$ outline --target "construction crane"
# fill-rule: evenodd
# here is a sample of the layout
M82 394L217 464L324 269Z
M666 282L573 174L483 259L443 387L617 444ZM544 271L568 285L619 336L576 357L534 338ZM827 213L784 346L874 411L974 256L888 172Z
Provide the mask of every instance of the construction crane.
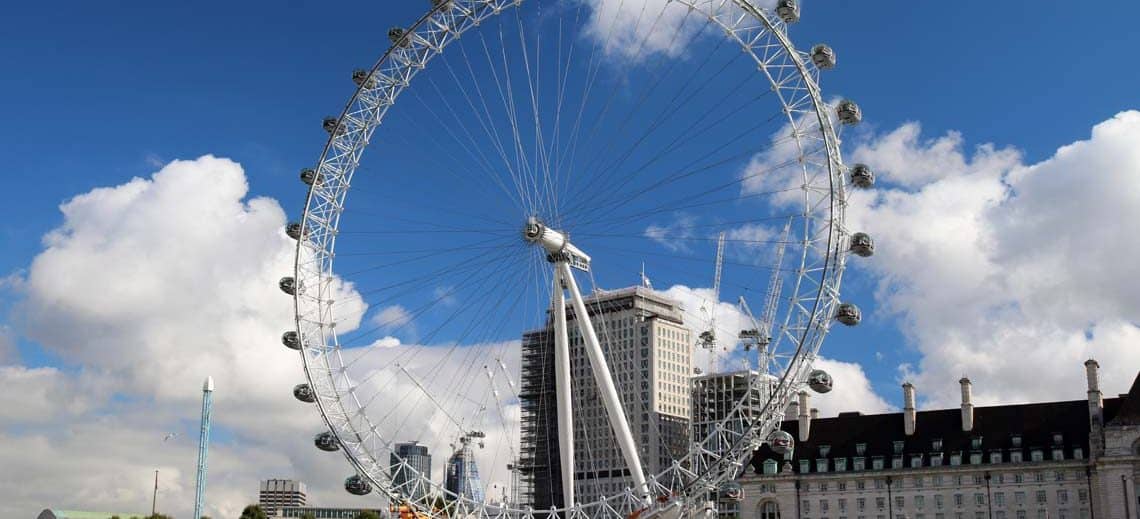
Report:
M723 265L726 236L726 232L721 232L718 237L712 300L711 306L708 310L709 316L709 325L708 329L700 334L698 340L701 347L710 350L709 362L708 363L709 372L711 372L713 367L713 358L716 345L716 307L719 302L719 298Z
M768 361L768 345L772 342L775 317L783 284L782 263L786 248L786 244L790 233L791 219L789 219L785 226L777 243L777 248L774 259L774 267L765 294L765 304L760 319L756 319L743 296L739 297L739 305L742 311L749 316L754 328L741 331L739 337L742 341L746 350L756 347L759 355L759 367L766 370Z

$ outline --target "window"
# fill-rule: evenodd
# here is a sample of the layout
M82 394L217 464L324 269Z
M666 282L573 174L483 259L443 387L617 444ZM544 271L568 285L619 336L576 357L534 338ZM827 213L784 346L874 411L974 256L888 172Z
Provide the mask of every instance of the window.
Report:
M894 441L893 444L893 452L896 454L901 454L903 451L904 445L904 441Z
M1044 509L1038 509L1036 514L1037 518L1038 519L1048 519L1047 511Z
M941 475L936 475L932 477L932 482L935 487L940 486L944 484L944 477Z
M763 467L763 474L770 475L774 475L778 473L778 462L772 459L764 460Z
M1044 490L1037 490L1035 497L1036 497L1035 502L1038 504L1047 504L1047 492Z
M963 494L959 493L955 494L954 495L954 502L956 507L962 507L964 503L964 498Z
M971 453L970 456L970 464L981 464L982 462L982 454L980 453Z
M993 495L995 505L1001 507L1005 506L1005 497L1003 492L995 492Z
M1022 444L1020 435L1012 435L1011 438L1011 445L1016 448L1020 448Z
M1023 461L1022 456L1022 452L1019 450L1015 450L1010 452L1010 463L1020 463Z
M1062 505L1068 504L1068 491L1065 489L1060 489L1056 491L1057 499L1057 504Z
M825 444L819 446L819 455L822 457L826 457L829 455L830 451L830 445Z
M856 490L864 490L865 488L865 481L861 480L857 480L856 483Z
M914 478L914 485L912 485L916 488L923 488L924 486L924 479L926 479L922 476L918 476Z
M984 480L983 475L979 474L975 474L972 478L975 485L980 485L984 484Z
M938 452L930 454L930 466L936 467L941 466L943 462L942 453Z
M921 453L916 455L912 455L911 459L910 468L922 468L922 457Z
M944 508L944 496L940 494L936 494L934 497L935 508L940 510L940 509Z
M778 503L774 501L766 501L760 505L760 519L780 519L780 512Z
M880 490L885 488L885 481L881 479L876 479L874 482L874 488Z
M1043 461L1044 458L1043 453L1040 449L1032 449L1031 452L1031 461L1036 462Z
M1064 450L1061 448L1053 448L1052 451L1052 460L1064 460Z
M841 492L843 492L847 490L847 484L844 480L843 482L838 482L837 485L837 490Z
M950 455L950 465L955 466L961 465L961 454L959 453L955 453Z
M1000 510L995 512L995 518L998 519L1007 519L1005 511Z
M856 499L857 509L859 513L864 512L866 503L866 499L861 497Z
M1063 482L1064 481L1066 476L1064 471L1057 471L1055 474L1055 480L1059 482Z
M825 499L821 499L820 502L820 509L821 513L825 513L828 512L829 508L829 501Z
M903 468L903 456L899 455L892 458L892 468L899 469Z
M1043 472L1036 472L1034 475L1034 481L1040 483L1045 481L1045 473Z
M971 440L971 448L977 450L975 449L980 449L982 445L982 437L978 436L977 437L973 437Z
M847 458L837 458L834 462L835 467L835 471L842 472L847 470Z
M863 457L854 457L853 460L853 470L857 471L861 471L865 470L865 461Z
M875 500L877 509L880 511L884 510L886 507L886 498L884 497L876 497Z
M884 461L881 456L877 456L872 458L872 466L873 470L882 470L884 467Z
M1027 514L1025 510L1017 510L1016 515L1016 519L1027 519Z
M975 493L974 496L974 503L977 505L984 505L985 503L985 494L981 493Z
M942 449L943 443L942 439L934 439L932 442L932 450L937 451L941 451Z
M802 458L799 462L799 473L810 473L810 461Z
M905 507L905 497L903 496L895 496L894 500L895 504L895 507L901 509Z
M980 511L976 511L978 512L975 512L975 519L986 519L986 513Z
M998 464L1002 463L1002 455L1001 451L991 451L989 462L992 464Z
M827 492L829 489L829 484L826 482L820 482L819 485L818 490L821 492Z
M1014 483L1020 484L1024 482L1024 474L1020 473L1016 473L1015 475L1014 473Z
M925 497L921 495L914 496L914 504L916 508L921 509L925 507Z
M866 443L857 443L856 446L856 454L860 456L864 456L866 449Z
M1077 460L1081 460L1084 459L1083 453L1083 449L1079 447L1073 449L1073 459Z
M1062 445L1063 443L1063 435L1059 433L1054 433L1053 436L1053 444L1056 445Z
M847 509L847 500L843 498L841 498L837 500L837 505L840 513L846 513Z
M1016 491L1014 495L1015 504L1021 506L1026 503L1026 496L1025 492L1021 491Z
M1088 503L1089 495L1087 489L1082 488L1078 490L1078 501L1082 504Z
M824 473L828 471L828 459L824 458L816 459L816 472Z
M806 514L806 513L810 513L810 501L808 500L803 500L802 502L801 511Z

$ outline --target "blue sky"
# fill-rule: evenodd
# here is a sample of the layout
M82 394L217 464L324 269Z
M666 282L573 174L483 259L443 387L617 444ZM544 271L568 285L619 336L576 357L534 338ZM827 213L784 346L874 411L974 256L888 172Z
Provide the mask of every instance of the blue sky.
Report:
M1134 297L1113 295L1108 279L1069 265L1051 271L1056 283L1033 273L1057 259L1027 244L1055 231L1033 225L1054 196L1071 194L1073 229L1057 247L1076 246L1081 236L1133 236L1137 224L1127 218L1131 190L1122 186L1120 197L1092 187L1133 184L1140 171L1109 138L1133 129L1134 121L1118 119L1099 134L1091 129L1140 104L1140 71L1127 60L1140 44L1140 4L1123 2L1078 10L1072 2L866 2L813 0L805 4L803 21L791 30L800 48L824 41L836 49L840 65L823 76L824 95L857 99L865 114L864 124L844 137L847 158L879 163L884 195L860 201L853 221L876 230L883 253L850 269L843 289L868 312L859 329L836 329L823 348L825 357L860 364L879 404L899 405L899 379L909 377L940 386L968 369L992 385L987 401L1081 397L1081 389L1038 390L1032 373L1003 374L1017 363L986 360L1007 343L1032 366L1065 372L1065 381L1080 381L1075 357L1096 353L1119 361L1109 385L1130 383L1136 354L1124 350L1136 333ZM387 27L412 22L429 3L413 1L326 5L230 3L10 6L0 24L9 43L0 47L0 91L8 123L0 131L0 157L7 166L8 197L0 227L0 275L6 276L0 321L20 346L20 355L6 359L0 346L0 366L30 377L37 366L107 376L123 374L66 347L52 346L50 355L24 336L28 309L20 307L31 262L45 249L42 237L65 222L58 206L75 196L150 176L170 161L212 154L241 164L249 196L275 199L291 220L299 214L304 196L296 171L315 162L325 138L320 118L338 112L351 91L350 71L370 65L387 45ZM707 286L711 273L711 245L687 253L709 261L691 268L685 263L647 267L656 285ZM111 401L91 404L91 414L55 416L54 421L79 430L94 416L115 416L138 401L165 398L115 386ZM1102 239L1084 244L1092 262L1129 256L1130 246ZM606 286L635 282L633 256L599 280ZM318 471L296 454L284 463L266 446L261 466ZM381 156L414 172L417 155L377 146L393 154ZM931 388L926 396L932 405L948 405L953 388ZM963 236L977 232L982 246L932 239L928 235ZM975 291L958 294L935 280L960 277ZM233 251L214 254L240 259L247 249L235 239L216 243ZM270 207L249 209L250 220L274 221L279 215ZM53 422L36 419L14 428L26 436ZM1085 174L1099 156L1104 160L1083 185L1065 175ZM419 323L401 339L412 342L433 325ZM256 430L235 426L235 447ZM948 316L930 322L943 294ZM1069 189L1025 181L1025 177L1053 179ZM1098 204L1122 216L1094 218ZM1063 158L1057 148L1087 140ZM1058 307L1067 296L1079 310ZM1106 272L1127 272L1112 261ZM180 240L172 230L161 239ZM735 301L733 288L722 300Z

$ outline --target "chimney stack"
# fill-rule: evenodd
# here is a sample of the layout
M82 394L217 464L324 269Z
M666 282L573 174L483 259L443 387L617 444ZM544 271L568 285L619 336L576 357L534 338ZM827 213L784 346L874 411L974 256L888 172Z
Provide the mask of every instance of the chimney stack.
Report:
M805 391L799 391L799 401L798 405L799 413L798 417L799 423L799 442L805 442L809 439L811 415L809 413L809 394Z
M792 401L788 406L787 411L786 409L784 420L794 420L798 419L798 408L799 410L798 402Z
M910 382L906 382L902 386L904 394L904 418L905 434L908 436L914 435L916 428L916 415L915 392L914 386Z
M972 387L971 382L967 377L963 377L959 382L961 386L961 399L962 397L961 409L962 430L965 432L972 432L974 419L974 407L972 403Z
M1091 358L1085 362L1088 389L1087 393L1090 427L1090 456L1094 460L1102 454L1104 446L1103 435L1103 398L1099 387L1098 362Z
M819 410L816 408L812 408L810 411L810 415L812 420L815 420L819 418Z

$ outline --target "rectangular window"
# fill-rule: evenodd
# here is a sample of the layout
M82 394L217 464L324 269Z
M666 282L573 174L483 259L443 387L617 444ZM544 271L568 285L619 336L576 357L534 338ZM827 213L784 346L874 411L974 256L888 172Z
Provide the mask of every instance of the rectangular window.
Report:
M824 458L816 459L816 471L820 473L824 473L828 471L828 459Z
M837 490L841 492L843 492L847 490L847 483L845 482L838 482L837 485Z
M1082 504L1088 503L1088 499L1089 495L1087 489L1081 488L1083 489L1078 489L1078 501Z
M1016 519L1027 519L1027 514L1025 510L1017 510L1016 515Z
M999 451L994 451L990 453L990 457L989 462L992 464L998 464L1002 463L1002 453Z
M1014 476L1014 483L1019 484L1023 483L1024 481L1024 474L1022 473L1015 473Z
M847 458L837 458L834 462L835 467L835 471L842 472L847 470Z
M810 472L810 461L802 458L799 462L799 472L805 474Z
M995 492L993 495L995 505L1001 507L1005 506L1005 500L1003 492Z
M876 497L875 500L876 504L876 508L880 511L884 510L886 507L886 498L884 497Z
M942 453L930 453L930 466L935 467L941 466L943 463Z
M873 470L882 470L884 467L884 461L881 456L877 456L872 458L872 466Z
M1014 493L1015 504L1021 506L1026 503L1026 493L1022 491L1018 491Z
M1011 438L1011 445L1016 448L1022 447L1021 446L1022 442L1021 441L1021 436L1019 435L1012 435Z
M936 451L940 451L942 450L942 446L943 444L942 439L934 439L932 442L932 449Z
M986 513L984 512L979 511L975 512L975 519L986 519Z
M995 518L998 519L1007 519L1005 511L1000 510L995 512Z
M846 513L847 509L847 500L843 498L841 498L837 500L837 505L840 512L841 513Z
M865 471L865 461L863 457L854 457L853 460L853 470L858 471Z
M980 453L971 453L970 456L970 464L981 464L982 462L982 454Z
M901 454L903 451L904 445L904 441L894 441L893 444L893 452L896 454Z
M1052 451L1052 460L1064 460L1064 453L1063 449L1059 448L1053 448Z
M1073 459L1077 460L1081 460L1084 459L1083 453L1083 449L1079 447L1073 449Z
M922 468L922 454L917 455L912 455L911 460L911 465L910 463L911 468Z
M916 508L921 509L925 507L925 497L921 495L918 495L914 497L914 503Z
M806 500L802 500L802 512L806 514L806 513L810 513L810 501Z
M829 489L829 484L826 482L821 482L818 487L820 492L827 492Z
M954 494L954 502L956 507L962 507L964 503L964 498L963 494L957 493L959 494Z
M1059 489L1056 494L1057 496L1057 504L1062 505L1068 504L1068 491L1065 489Z
M955 453L950 455L950 465L952 466L956 466L961 465L961 454Z
M905 500L904 496L895 496L895 507L900 509L905 507Z
M830 451L830 445L825 444L819 446L819 453L821 457L826 457L829 455Z
M1036 462L1043 461L1044 458L1043 453L1040 449L1032 449L1031 452L1031 461Z
M972 449L980 449L982 445L982 442L983 438L979 436L971 439L971 445Z
M864 490L865 488L865 481L861 480L857 480L856 483L856 490Z
M874 482L874 488L880 490L885 488L885 481L881 479L876 479Z
M1047 492L1044 490L1038 490L1035 495L1037 504L1047 504Z
M924 482L925 478L922 476L918 476L914 478L914 487L917 488L923 488L924 486Z
M976 505L984 505L985 503L985 495L981 493L975 493L974 496L974 501Z
M1019 450L1015 450L1010 452L1010 463L1020 463L1023 461L1022 456L1022 452Z
M820 509L821 513L825 513L828 512L829 508L829 503L830 502L825 499L821 499L820 502Z
M856 499L857 508L858 512L864 512L866 503L866 499L861 497Z
M940 509L944 508L944 496L940 494L935 494L934 499L936 509Z
M892 468L899 469L903 468L903 456L899 455L892 458Z
M864 456L866 449L866 443L857 443L856 446L856 454L860 456Z

